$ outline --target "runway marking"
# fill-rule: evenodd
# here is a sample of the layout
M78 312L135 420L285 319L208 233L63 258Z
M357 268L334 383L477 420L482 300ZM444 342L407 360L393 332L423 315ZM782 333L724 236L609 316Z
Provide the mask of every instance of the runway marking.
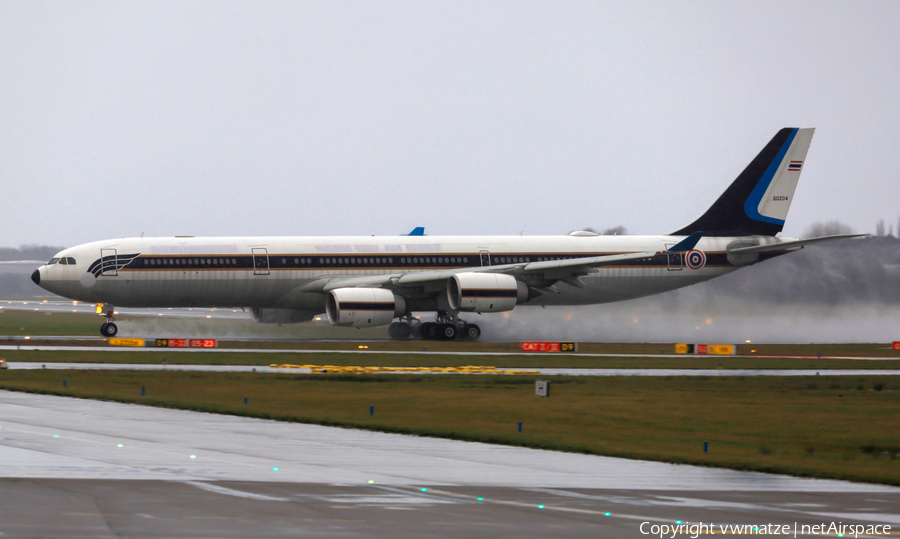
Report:
M242 498L253 499L263 501L270 501L287 502L292 500L288 498L275 497L242 491L220 486L198 481L183 481L182 483L195 487L199 489L214 493Z
M651 521L669 523L674 522L670 519L665 519L605 511L575 508L570 507L522 502L495 499L451 492L433 488L429 488L428 493L460 499L475 503L486 503L538 510L545 510L602 516L606 518L616 518L630 520ZM410 489L420 493L419 487L411 487L400 485L390 485L394 488L399 489Z

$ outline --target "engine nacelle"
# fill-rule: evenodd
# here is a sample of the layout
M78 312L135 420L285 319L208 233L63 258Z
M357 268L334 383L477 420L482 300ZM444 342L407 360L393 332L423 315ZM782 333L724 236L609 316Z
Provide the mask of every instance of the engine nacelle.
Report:
M517 303L528 301L528 289L525 283L520 282L510 275L487 273L473 273L458 273L448 280L447 289L447 299L452 310L471 312L500 312L512 310Z
M389 290L377 288L341 288L330 291L326 300L326 313L330 324L338 326L363 327L370 327L387 325L395 318L406 313L406 303L403 297L396 296Z
M251 310L252 319L256 322L266 324L290 324L306 322L312 320L317 313L313 312L290 309L262 308L253 307Z

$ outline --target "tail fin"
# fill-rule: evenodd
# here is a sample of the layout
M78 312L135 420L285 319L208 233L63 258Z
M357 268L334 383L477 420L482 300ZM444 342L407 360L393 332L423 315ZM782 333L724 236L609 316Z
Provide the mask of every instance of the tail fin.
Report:
M688 235L701 230L704 236L728 236L759 235L774 236L782 230L815 128L782 128L706 212L692 223L670 234L673 235Z

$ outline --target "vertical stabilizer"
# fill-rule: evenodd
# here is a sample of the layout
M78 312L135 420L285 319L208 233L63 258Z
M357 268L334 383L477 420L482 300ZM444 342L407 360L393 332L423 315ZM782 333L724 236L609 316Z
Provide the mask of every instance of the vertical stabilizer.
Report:
M782 128L706 212L692 223L672 233L672 235L688 235L701 230L705 236L775 235L782 231L814 131L814 128Z

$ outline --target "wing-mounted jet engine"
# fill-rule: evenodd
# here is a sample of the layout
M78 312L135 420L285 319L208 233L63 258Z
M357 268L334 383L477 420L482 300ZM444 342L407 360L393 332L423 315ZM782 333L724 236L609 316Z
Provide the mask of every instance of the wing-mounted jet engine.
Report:
M406 314L406 303L403 297L397 296L390 290L378 288L340 288L329 291L326 303L326 312L329 322L333 325L355 327L372 327L390 324L394 318L400 317Z

